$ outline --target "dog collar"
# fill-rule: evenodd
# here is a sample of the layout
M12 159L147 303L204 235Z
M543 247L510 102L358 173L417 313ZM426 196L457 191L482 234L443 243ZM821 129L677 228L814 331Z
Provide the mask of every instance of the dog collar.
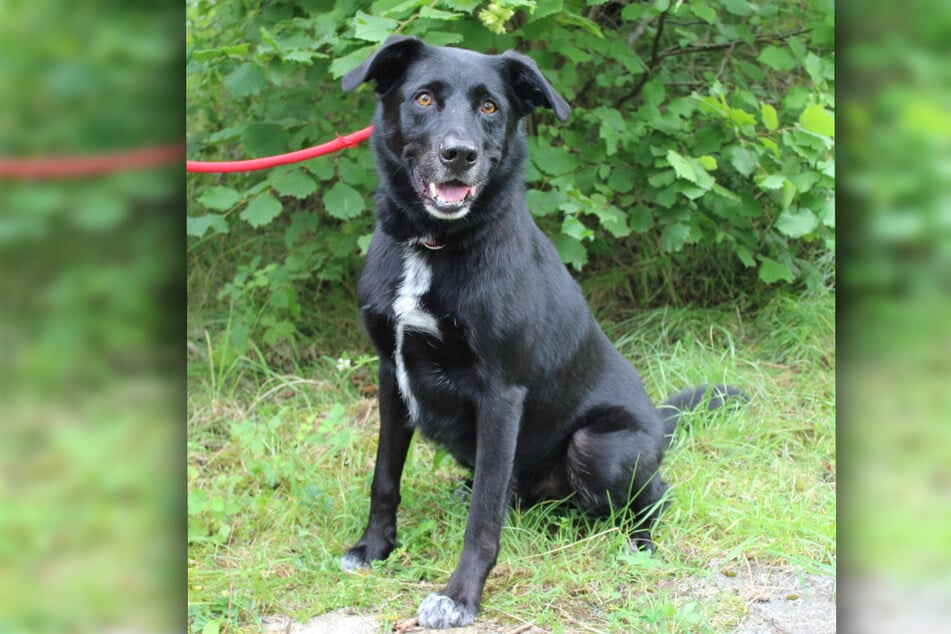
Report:
M422 237L412 240L413 245L414 244L420 245L429 250L433 250L434 251L443 249L445 247L445 243L437 242L434 238L427 236Z

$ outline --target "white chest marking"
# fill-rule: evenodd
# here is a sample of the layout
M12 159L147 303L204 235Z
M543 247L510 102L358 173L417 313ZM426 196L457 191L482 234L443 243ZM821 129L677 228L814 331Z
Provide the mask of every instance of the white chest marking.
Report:
M392 305L396 320L395 338L396 342L394 354L399 390L408 408L411 421L415 421L419 414L419 404L412 392L402 353L404 334L407 330L426 332L439 337L438 320L422 308L421 299L430 289L432 278L432 271L420 253L411 246L405 246L403 252L403 278Z

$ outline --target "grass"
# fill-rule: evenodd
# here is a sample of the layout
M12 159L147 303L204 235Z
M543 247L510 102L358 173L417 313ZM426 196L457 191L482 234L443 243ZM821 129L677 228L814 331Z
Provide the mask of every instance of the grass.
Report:
M730 310L655 310L602 318L609 335L640 370L650 393L657 400L687 385L717 381L742 386L752 399L744 408L686 415L663 466L664 479L672 485L671 502L655 532L657 557L627 553L625 533L612 520L595 520L549 505L511 511L505 525L498 565L488 579L480 619L508 630L528 622L547 631L664 632L727 631L743 617L745 606L735 596L691 594L690 580L747 560L833 575L835 562L834 299L780 296L753 316ZM262 617L284 614L300 620L345 607L380 616L381 632L412 616L420 600L446 583L460 551L467 510L457 491L468 475L428 442L415 439L404 475L398 546L391 556L366 573L347 575L337 570L337 558L360 536L366 517L378 422L374 397L376 362L355 339L350 350L334 350L288 372L274 372L260 355L222 362L214 340L193 332L188 391L189 564L189 619L192 630L260 631Z

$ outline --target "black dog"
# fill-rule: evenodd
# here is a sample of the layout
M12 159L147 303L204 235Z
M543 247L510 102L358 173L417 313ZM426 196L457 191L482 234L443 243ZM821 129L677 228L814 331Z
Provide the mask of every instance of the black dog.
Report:
M589 513L603 515L614 509L628 509L643 521L631 540L651 549L650 530L667 487L657 473L677 413L661 414L650 401L634 368L614 347L595 322L578 287L568 273L551 242L534 223L525 202L522 169L527 156L523 120L536 107L551 108L558 119L566 122L570 109L528 57L512 52L488 56L466 50L428 46L416 39L394 36L342 81L347 92L372 79L380 98L371 141L381 177L376 199L378 220L358 289L362 319L380 355L379 398L381 425L368 524L361 538L340 562L347 571L387 557L395 545L401 473L414 428L445 446L460 463L474 470L470 509L461 557L445 589L426 598L418 609L419 625L440 628L467 625L475 619L486 579L498 556L502 521L515 494L525 503L569 497ZM706 393L703 387L677 394L664 405L673 411L696 406ZM718 404L734 390L717 386L711 405Z

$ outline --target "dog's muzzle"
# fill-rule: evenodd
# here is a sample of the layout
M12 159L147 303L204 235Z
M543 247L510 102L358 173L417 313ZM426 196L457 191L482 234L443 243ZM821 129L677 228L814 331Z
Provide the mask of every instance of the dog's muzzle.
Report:
M471 203L476 194L477 189L475 185L471 185L458 180L452 180L443 183L431 182L425 183L423 191L424 205L429 213L435 217L444 220L456 220L462 218L469 212Z

